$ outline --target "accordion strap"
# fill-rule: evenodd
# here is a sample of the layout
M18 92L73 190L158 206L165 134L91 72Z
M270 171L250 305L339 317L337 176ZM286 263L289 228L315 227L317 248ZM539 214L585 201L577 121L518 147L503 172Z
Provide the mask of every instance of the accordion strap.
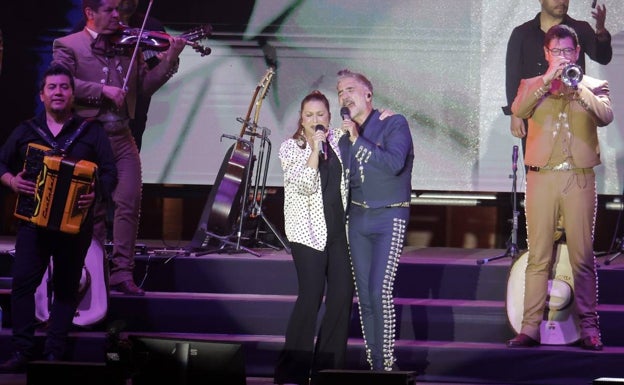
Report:
M84 128L87 124L94 120L94 118L88 118L83 121L75 131L65 142L63 147L59 147L58 143L46 132L39 126L34 118L27 121L27 122L52 148L52 152L56 154L64 155L76 138L80 135Z

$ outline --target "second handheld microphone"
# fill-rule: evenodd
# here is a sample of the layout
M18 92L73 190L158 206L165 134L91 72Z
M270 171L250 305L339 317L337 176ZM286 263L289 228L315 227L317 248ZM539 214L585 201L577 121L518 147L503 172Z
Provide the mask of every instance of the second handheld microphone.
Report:
M327 158L327 145L326 141L324 141L320 143L321 145L319 152L322 156L323 154L326 160ZM325 129L325 127L323 125L319 124L315 126L315 131L324 131Z

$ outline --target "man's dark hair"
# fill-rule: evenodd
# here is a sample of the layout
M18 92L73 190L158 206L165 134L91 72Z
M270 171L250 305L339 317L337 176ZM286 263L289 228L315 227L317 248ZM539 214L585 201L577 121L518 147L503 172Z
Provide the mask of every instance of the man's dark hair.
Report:
M547 32L545 36L544 43L544 47L548 48L549 45L552 40L557 39L571 38L573 40L575 49L579 45L578 41L578 37L574 29L566 25L562 24L558 24L550 28Z
M75 88L74 78L71 72L66 68L60 65L53 64L45 71L42 77L39 90L43 91L46 83L46 79L50 76L61 75L66 75L69 79L70 85L73 91Z
M102 1L103 0L82 0L82 8L83 16L85 16L85 12L86 8L91 8L93 11L97 11L101 5Z
M360 73L353 72L348 69L344 69L337 73L338 77L338 81L339 81L345 78L352 78L354 79L365 87L370 91L372 97L373 89L373 85L367 77Z

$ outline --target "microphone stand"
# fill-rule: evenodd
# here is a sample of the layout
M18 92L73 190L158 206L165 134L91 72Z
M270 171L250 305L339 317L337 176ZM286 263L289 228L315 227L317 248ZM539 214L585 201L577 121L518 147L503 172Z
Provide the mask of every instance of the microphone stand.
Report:
M511 238L505 253L494 257L477 260L477 264L481 265L486 263L506 257L510 257L513 261L518 257L519 253L517 242L518 218L519 212L517 209L517 190L516 186L517 182L517 146L514 146L514 150L512 166L513 173L510 177L512 178L512 210L513 215L512 220Z

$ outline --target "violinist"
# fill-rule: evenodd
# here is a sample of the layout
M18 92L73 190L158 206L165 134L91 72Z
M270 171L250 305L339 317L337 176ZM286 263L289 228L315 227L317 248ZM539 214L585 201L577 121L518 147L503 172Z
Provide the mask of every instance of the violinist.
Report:
M121 0L118 8L120 24L118 32L113 40L120 40L128 36L121 36L126 31L138 30L143 24L145 18L145 31L163 32L164 37L165 28L161 21L153 17L137 11L138 7L138 0ZM130 128L138 150L140 153L142 144L142 137L146 128L149 108L152 97L138 94L136 104L134 118L130 120ZM161 48L155 49L142 45L142 56L150 69L157 65L165 53ZM83 18L74 29L75 32L83 30L85 26L85 21ZM134 49L134 44L127 44L127 48ZM126 40L132 42L130 38ZM125 29L123 26L130 27ZM162 41L162 38L157 41Z
M150 96L166 83L177 71L178 58L186 44L185 38L169 37L169 49L163 54L159 63L150 69L144 59L140 47L130 55L122 54L109 38L119 30L121 0L82 0L82 9L86 23L84 29L53 41L53 62L68 68L76 77L75 108L82 117L94 117L102 122L113 148L118 174L118 183L113 195L114 204L111 266L109 284L111 289L129 295L143 296L145 291L136 285L133 275L135 247L139 221L142 188L141 163L138 150L131 133L130 120L135 118L138 95ZM106 240L106 207L100 205L96 209L95 237L103 244Z

